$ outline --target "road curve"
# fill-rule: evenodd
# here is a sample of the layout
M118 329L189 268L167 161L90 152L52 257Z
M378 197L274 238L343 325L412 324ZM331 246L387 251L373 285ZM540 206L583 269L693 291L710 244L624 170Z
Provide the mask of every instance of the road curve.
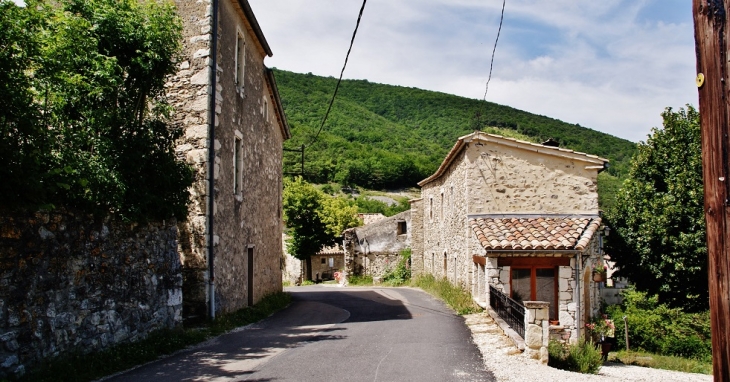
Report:
M408 288L343 288L320 286L286 288L294 300L289 307L258 323L219 337L202 345L113 377L109 381L358 381L494 381L492 373L484 369L480 352L472 342L470 333L462 317L456 315L439 301L419 290Z

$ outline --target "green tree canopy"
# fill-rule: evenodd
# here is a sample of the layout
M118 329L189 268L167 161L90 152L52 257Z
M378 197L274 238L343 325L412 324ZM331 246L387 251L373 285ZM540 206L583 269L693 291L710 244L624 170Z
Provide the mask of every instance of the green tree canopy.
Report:
M286 223L291 238L287 244L289 253L298 259L307 261L308 268L311 272L311 256L317 253L325 246L333 245L345 229L358 226L362 223L357 216L357 207L343 198L329 196L298 176L294 180L285 179L283 197L283 206ZM306 275L311 279L311 274Z
M181 23L172 4L146 0L64 0L49 2L30 0L21 8L6 0L0 2L0 21L3 29L0 44L0 91L4 107L0 111L0 178L0 192L4 197L2 206L9 208L36 208L43 205L63 205L101 214L112 213L129 220L161 219L186 216L192 173L189 167L174 156L174 142L182 133L170 125L168 116L172 109L165 100L165 79L176 71L175 62L181 48Z
M708 288L706 234L703 206L703 191L699 113L692 107L688 105L686 110L682 109L674 113L670 107L663 112L663 129L654 128L647 142L639 144L637 155L633 158L628 178L619 192L614 205L607 213L607 219L612 231L607 242L607 252L620 268L618 275L627 277L640 290L653 294L658 294L660 301L674 307L682 307L692 311L708 309Z

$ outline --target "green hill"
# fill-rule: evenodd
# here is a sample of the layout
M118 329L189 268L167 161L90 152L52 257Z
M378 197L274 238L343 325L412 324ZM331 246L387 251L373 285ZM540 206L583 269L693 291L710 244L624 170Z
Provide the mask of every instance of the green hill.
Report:
M314 140L338 79L276 70L275 74L287 117L294 137L285 143L286 148L295 149L305 144L305 173L308 180L320 183L332 181L374 189L401 187L411 187L434 172L458 137L480 130L534 142L541 142L553 137L563 147L605 157L611 160L608 178L621 178L627 169L628 161L636 150L636 145L632 142L574 124L493 103L420 89L371 83L366 80L343 80L328 120L319 136ZM284 172L296 173L300 171L301 155L295 152L286 152Z

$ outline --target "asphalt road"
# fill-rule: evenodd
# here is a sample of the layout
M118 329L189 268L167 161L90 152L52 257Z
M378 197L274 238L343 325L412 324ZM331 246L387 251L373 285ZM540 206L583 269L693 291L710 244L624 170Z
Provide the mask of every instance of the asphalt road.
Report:
M203 345L113 377L110 381L356 381L494 381L493 374L485 369L479 349L472 343L470 333L463 320L438 301L422 291L408 288L343 288L324 286L287 288L294 300L288 308L254 325L219 337Z

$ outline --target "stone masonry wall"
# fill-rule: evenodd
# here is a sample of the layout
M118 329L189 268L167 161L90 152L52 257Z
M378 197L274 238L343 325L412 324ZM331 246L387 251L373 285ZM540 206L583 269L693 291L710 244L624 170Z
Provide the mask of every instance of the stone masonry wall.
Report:
M184 130L184 137L177 143L176 154L191 164L194 170L195 181L190 190L191 196L188 219L179 223L181 258L183 262L184 290L184 313L186 317L205 317L208 297L207 245L208 241L207 223L209 187L208 182L208 163L209 95L212 89L209 85L210 71L212 63L210 55L212 32L212 9L210 1L194 1L175 0L177 11L183 21L183 58L179 65L179 71L167 82L167 95L175 109L172 117L175 124Z
M282 224L281 204L283 135L274 114L274 106L270 100L272 90L267 83L263 61L265 54L237 1L220 1L219 8L215 97L215 157L214 170L215 194L213 211L214 223L214 264L216 292L216 311L230 312L256 302L266 295L281 290ZM176 106L175 121L186 133L177 146L178 154L192 164L196 171L196 181L192 188L192 201L189 217L180 227L185 279L184 283L186 316L204 316L208 314L205 309L209 302L208 243L207 221L210 214L208 207L209 96L213 91L209 78L212 62L210 51L212 35L211 0L193 1L176 0L178 11L184 22L184 59L177 74L168 85L170 97ZM239 34L244 42L243 78L236 81L236 48ZM234 155L237 139L241 144L240 176L235 173ZM253 290L249 290L249 267L253 268ZM233 187L237 176L241 182L237 193ZM249 261L249 250L253 255L253 261Z
M425 255L423 245L423 200L421 199L411 200L411 230L412 270L412 275L417 275L424 274L425 270Z
M412 218L412 211L409 210L364 226L351 229L345 232L344 246L346 253L346 258L353 261L353 269L349 270L357 275L369 275L375 277L380 277L389 269L393 268L398 262L401 251L411 248L411 240L413 231ZM407 232L399 234L398 229L399 223L405 223Z
M67 212L35 213L28 217L0 217L0 377L23 373L26 367L39 361L74 350L96 351L117 343L139 340L153 330L177 326L182 320L182 284L181 265L177 250L179 234L174 222L153 223L139 226Z
M466 178L468 170L468 164L462 151L443 176L423 186L422 193L421 210L423 230L422 238L423 246L424 271L431 274L437 278L445 277L454 284L458 284L468 288L471 284L473 263L471 256L475 253L469 250L469 239L473 236L467 223L468 197L469 191L467 187Z
M469 189L469 214L521 213L526 214L598 214L597 169L586 169L596 164L537 152L532 147L524 148L514 147L488 142L482 146L470 145L465 151L469 169L467 181Z
M249 298L254 304L267 295L282 290L281 259L283 252L281 237L283 229L281 198L282 192L282 163L284 138L276 118L270 96L272 92L266 80L265 54L260 47L236 1L220 1L218 65L221 69L219 80L221 114L216 139L220 147L218 151L220 171L216 179L216 232L220 240L216 248L215 268L217 289L220 295L220 308L222 312L230 312L249 305ZM245 57L243 89L237 89L235 77L236 65L235 51L237 36L239 32L245 41ZM242 138L242 177L241 192L234 193L234 144L237 136ZM253 290L249 290L248 271L253 267ZM247 252L253 250L253 262L249 264Z

